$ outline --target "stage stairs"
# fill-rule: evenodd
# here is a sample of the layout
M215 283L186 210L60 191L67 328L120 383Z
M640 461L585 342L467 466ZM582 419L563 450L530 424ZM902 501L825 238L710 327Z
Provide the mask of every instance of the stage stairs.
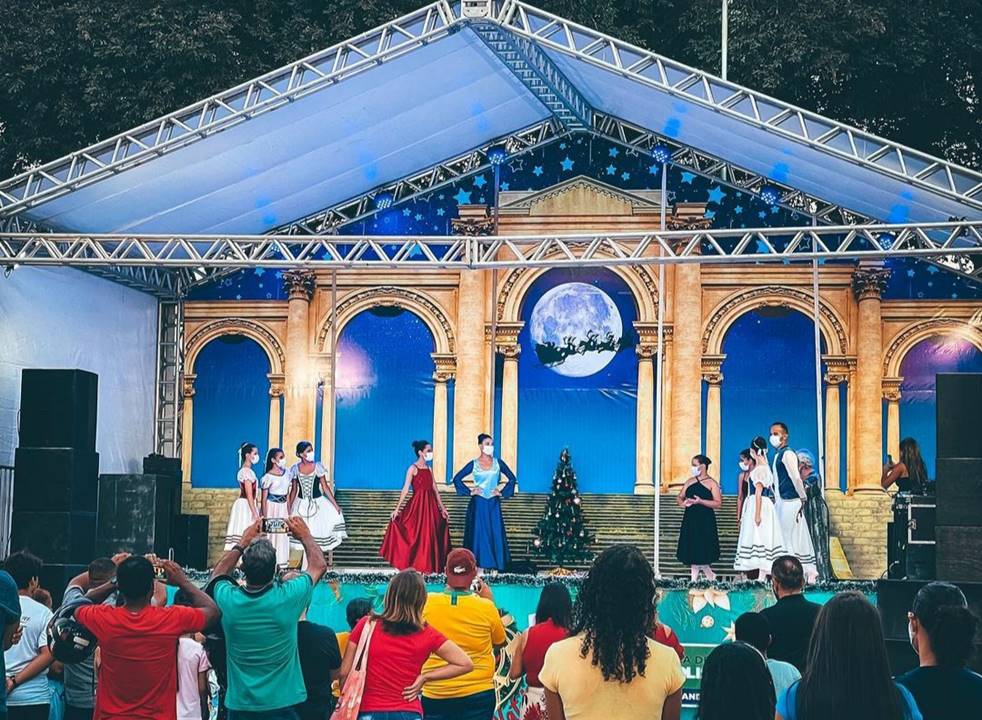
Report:
M374 569L388 567L377 554L390 514L398 499L398 491L376 490L339 490L338 498L345 515L349 539L335 551L335 566L339 569ZM582 505L589 527L595 536L595 553L613 544L629 543L639 546L651 561L654 555L654 496L615 494L589 494L584 496ZM541 570L549 569L549 563L531 555L531 531L541 517L547 501L548 494L520 492L504 502L504 518L514 561L533 561ZM662 576L689 576L688 568L680 565L675 558L677 541L683 510L676 505L674 495L663 495L661 505L661 538L660 551ZM719 575L731 575L738 534L735 496L725 496L717 517L722 555L715 568ZM450 514L452 544L461 545L468 498L447 493L442 496ZM590 563L583 563L573 569L585 569Z

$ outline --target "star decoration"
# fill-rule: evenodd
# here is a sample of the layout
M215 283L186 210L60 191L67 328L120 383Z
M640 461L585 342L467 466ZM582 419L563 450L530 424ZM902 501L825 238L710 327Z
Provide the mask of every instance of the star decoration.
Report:
M615 147L611 147L608 152L609 157L614 158L616 158L619 154L619 150Z
M669 202L673 202L675 201L677 197L677 193L673 190L668 192L668 200Z
M715 211L711 210L706 210L704 214L704 216L708 219L713 219L715 216Z
M419 213L416 213L414 216L414 220L419 221L421 220L423 216Z
M567 148L567 144L564 142L559 144L559 149L564 150Z
M532 172L536 177L540 177L544 172L543 167L539 165L537 165L533 168Z
M471 202L471 193L465 191L461 188L456 195L453 196L459 205L470 204Z
M509 168L513 173L522 171L524 166L524 158L516 158L509 162Z
M442 207L436 209L436 214L441 217L445 215L445 211Z
M766 213L765 211L761 211L759 212L758 213L758 217L762 219L766 218Z
M735 634L735 623L731 623L728 627L724 628L725 638L724 636L724 641L734 642L736 641Z
M657 175L659 171L661 166L656 163L649 166L648 170L650 175Z
M407 207L403 209L402 213L405 217L409 217L411 213L411 209Z
M630 172L625 171L621 173L621 178L624 182L629 180L631 176Z
M487 180L485 179L483 175L479 175L474 179L474 184L478 189L483 188L487 184Z
M257 268L253 271L255 275L260 277L264 275L266 271L265 270L264 268Z
M696 174L686 171L681 174L683 184L693 184Z
M503 191L508 191L510 188L510 183L506 181L504 181L500 183L500 189Z
M715 186L708 192L708 201L716 204L720 204L726 195L719 186Z
M616 171L616 168L612 163L605 168L607 176L608 175L614 175Z
M571 171L575 162L567 155L560 163L563 171Z
M742 214L744 209L742 205L738 205L734 207L734 213L737 214Z

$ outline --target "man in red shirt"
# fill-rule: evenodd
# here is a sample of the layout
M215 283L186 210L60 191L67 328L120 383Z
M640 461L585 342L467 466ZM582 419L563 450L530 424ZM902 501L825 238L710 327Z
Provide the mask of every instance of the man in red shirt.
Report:
M129 557L119 564L115 579L89 591L85 598L96 604L80 606L75 612L75 619L96 636L102 654L93 720L176 720L177 666L178 639L185 633L200 631L218 620L220 613L213 600L191 583L179 566L170 560L161 562L169 583L186 592L192 600L192 607L175 606L157 607L150 604L154 591L154 566L144 557ZM114 591L119 591L124 605L117 607L100 604Z

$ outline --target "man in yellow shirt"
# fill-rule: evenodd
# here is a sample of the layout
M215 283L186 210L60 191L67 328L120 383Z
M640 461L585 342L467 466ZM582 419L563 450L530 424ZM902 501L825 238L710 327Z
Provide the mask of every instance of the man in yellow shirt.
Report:
M449 554L446 567L447 585L442 592L429 593L423 613L424 620L467 653L475 666L471 672L453 679L427 683L423 690L423 708L426 720L491 720L496 710L494 683L495 664L494 649L504 645L506 640L505 631L489 588L480 580L475 581L477 570L475 557L469 549L457 548ZM436 656L431 656L423 668L424 673L447 664Z

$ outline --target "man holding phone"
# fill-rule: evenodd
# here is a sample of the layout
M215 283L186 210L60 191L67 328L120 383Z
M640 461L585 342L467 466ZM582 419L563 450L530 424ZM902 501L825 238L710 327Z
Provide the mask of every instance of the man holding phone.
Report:
M494 687L495 649L504 646L506 637L500 615L494 604L491 590L477 575L477 566L474 554L466 548L458 548L449 553L446 566L447 586L442 592L429 593L423 612L423 619L433 627L464 650L473 662L473 670L467 674L448 680L430 682L424 686L423 708L427 720L490 720L495 713L496 701ZM424 672L441 667L447 663L432 655L424 666Z

